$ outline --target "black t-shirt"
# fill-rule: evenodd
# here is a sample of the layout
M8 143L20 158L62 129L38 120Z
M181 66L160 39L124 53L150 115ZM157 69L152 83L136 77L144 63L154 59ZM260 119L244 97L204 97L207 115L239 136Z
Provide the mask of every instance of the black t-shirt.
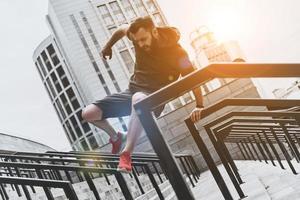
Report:
M135 48L136 56L136 60L134 70L134 72L130 78L129 85L129 90L136 92L140 91L145 92L151 93L169 84L178 79L180 75L184 76L194 70L193 66L185 50L181 46L178 42L180 35L176 28L168 27L158 27L158 32L160 36L159 45L155 50L150 52L146 52L134 44Z

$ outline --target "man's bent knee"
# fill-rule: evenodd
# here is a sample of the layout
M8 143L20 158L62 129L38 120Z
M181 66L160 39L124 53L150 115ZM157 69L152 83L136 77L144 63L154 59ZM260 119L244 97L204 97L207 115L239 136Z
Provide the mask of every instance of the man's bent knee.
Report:
M102 118L102 113L103 113L101 109L97 106L93 104L91 104L87 106L82 110L82 114L81 114L83 119L88 122L92 122L97 120L101 120Z
M133 94L132 99L132 105L147 97L147 94L141 92L137 92Z

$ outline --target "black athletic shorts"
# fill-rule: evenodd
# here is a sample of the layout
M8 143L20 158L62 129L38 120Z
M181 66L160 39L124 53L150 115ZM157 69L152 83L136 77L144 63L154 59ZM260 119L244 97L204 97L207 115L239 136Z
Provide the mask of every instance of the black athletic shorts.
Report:
M91 104L93 104L97 106L103 111L102 118L102 119L120 117L125 116L129 116L131 113L131 107L132 97L134 93L127 89L125 91L106 96L106 97L100 100L96 100L96 101ZM164 108L164 105L160 106L154 110L155 117L159 117L162 112Z

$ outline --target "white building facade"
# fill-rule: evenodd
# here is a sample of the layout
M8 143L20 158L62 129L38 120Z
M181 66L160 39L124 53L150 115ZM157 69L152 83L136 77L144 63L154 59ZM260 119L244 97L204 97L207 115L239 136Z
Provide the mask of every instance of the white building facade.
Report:
M194 62L196 66L200 69L205 67L212 63L233 62L245 62L246 59L237 41L229 41L218 43L214 36L213 32L209 31L207 27L203 26L196 29L190 34L190 38L191 44L195 52L195 58ZM229 82L234 79L225 78L227 79L215 79L207 83L201 87L204 94L211 92L216 89Z

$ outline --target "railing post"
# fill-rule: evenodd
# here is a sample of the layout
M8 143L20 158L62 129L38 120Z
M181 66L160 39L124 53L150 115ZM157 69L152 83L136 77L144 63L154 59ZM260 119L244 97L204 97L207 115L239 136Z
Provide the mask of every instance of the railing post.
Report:
M258 148L260 152L263 157L263 159L266 161L264 162L268 164L268 160L266 155L263 149L260 144L256 139L255 136L252 136L253 139L256 144L256 145Z
M190 119L186 119L185 122L189 130L203 157L215 180L219 188L222 193L223 197L227 200L233 200L233 198L222 176L214 162L214 161L210 154L208 149L198 132L194 124Z
M134 105L136 112L143 127L153 148L160 160L161 165L165 170L178 199L194 200L195 199L193 194L186 182L178 165L167 143L164 139L159 128L154 119L150 110L140 108Z
M286 128L284 124L280 123L281 129L282 127L283 132L285 135L292 148L292 150L295 154L295 156L299 161L300 159L300 154L294 142L289 134L287 129Z
M256 159L254 155L249 146L249 145L245 139L244 138L244 142L243 140L244 144L249 152L252 159L252 160L256 161Z
M282 169L285 169L282 163L277 151L276 150L276 149L272 143L272 142L269 138L266 132L264 130L263 133L266 139L269 144L269 145L271 148L275 156L276 157L279 164Z
M244 160L247 160L246 156L242 149L240 144L238 143L240 142L236 142L237 145L241 153L244 158Z
M282 143L277 136L273 128L270 128L270 130L278 144L280 148L283 153L284 157L285 155L286 161L287 161L290 168L294 174L298 174L297 173L290 160L291 160L289 155L286 149Z
M266 152L274 167L275 166L277 165L275 164L273 156L272 157L271 153L268 148L265 142L264 142L259 134L257 134L258 137Z
M262 161L257 151L249 137L247 139L251 146L256 155L257 158L261 163Z

